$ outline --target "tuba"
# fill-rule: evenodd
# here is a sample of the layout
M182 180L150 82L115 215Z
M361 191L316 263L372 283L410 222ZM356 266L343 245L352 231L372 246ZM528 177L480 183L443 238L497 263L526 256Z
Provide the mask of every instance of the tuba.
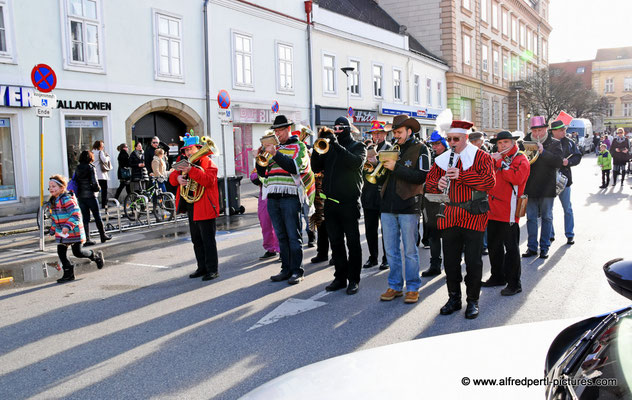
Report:
M538 146L538 142L534 141L524 141L523 144L524 149L524 153L527 157L529 161L530 164L532 164L538 159L539 155Z
M190 156L188 160L182 160L173 165L175 168L179 165L188 163L190 166L201 158L210 154L218 154L215 144L211 138L204 136L199 139L204 143L202 147L197 152ZM189 178L186 186L180 186L180 197L189 203L194 203L201 199L202 195L204 194L205 188L193 180ZM182 175L186 178L185 174Z

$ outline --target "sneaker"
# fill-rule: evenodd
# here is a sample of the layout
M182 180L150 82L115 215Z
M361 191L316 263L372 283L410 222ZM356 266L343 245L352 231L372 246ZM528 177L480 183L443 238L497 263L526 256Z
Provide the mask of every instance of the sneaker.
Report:
M92 252L94 253L94 256L93 257L98 269L102 269L104 265L104 261L103 252L101 251Z
M258 259L263 260L268 259L276 256L277 254L276 252L268 251L267 251Z
M500 293L503 296L511 296L519 293L523 291L522 290L521 287L512 287L508 285L508 286L502 289Z
M419 297L419 292L417 291L408 291L407 293L406 291L404 302L407 303L415 303L418 301Z
M385 293L381 294L380 299L380 300L385 301L392 301L394 298L403 296L403 292L394 290L395 289L388 288Z

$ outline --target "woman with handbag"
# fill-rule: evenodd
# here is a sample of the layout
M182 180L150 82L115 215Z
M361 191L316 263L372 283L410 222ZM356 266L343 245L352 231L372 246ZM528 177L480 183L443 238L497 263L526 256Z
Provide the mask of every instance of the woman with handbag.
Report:
M124 188L127 194L131 194L130 185L131 175L130 158L127 144L123 143L117 147L119 154L117 158L118 164L117 177L119 180L119 186L116 191L114 198L118 199Z
M108 188L109 172L112 168L110 156L104 151L104 141L98 140L94 142L92 153L94 157L94 164L97 175L97 177L101 190L101 208L105 208L107 204L107 194Z
M87 240L85 246L93 245L96 243L90 240L90 233L89 224L91 211L100 234L101 244L113 238L106 234L104 228L99 211L99 206L96 197L100 189L97 179L96 167L93 165L94 159L93 153L89 151L83 151L79 158L79 164L76 169L75 178L77 189L76 193L83 218L83 223Z

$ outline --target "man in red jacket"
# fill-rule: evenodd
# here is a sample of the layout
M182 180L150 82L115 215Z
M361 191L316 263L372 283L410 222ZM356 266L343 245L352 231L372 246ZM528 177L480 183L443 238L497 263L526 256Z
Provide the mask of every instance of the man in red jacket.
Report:
M180 190L177 190L176 198L177 212L182 213L187 213L188 217L191 237L197 262L197 270L188 277L193 278L201 277L204 282L218 277L218 255L215 237L216 231L216 219L219 215L219 199L217 181L218 168L209 156L203 156L193 164L180 164L169 178L170 183L176 187L186 186L189 179L195 181L200 186L204 188L204 192L199 200L191 203L181 197ZM188 158L197 152L202 146L199 136L193 136L187 133L184 138L183 154Z
M519 152L516 141L520 136L513 136L509 131L501 131L494 139L489 140L493 144L497 144L498 152L491 154L493 159L496 173L496 183L494 187L489 193L490 210L488 216L488 245L491 268L491 277L486 281L482 283L483 287L503 286L507 283L506 287L501 290L501 295L506 296L514 295L522 291L520 282L521 268L521 261L519 251L520 228L518 223L520 217L517 208L518 199L523 195L524 189L530 173L530 166L528 158L521 152Z

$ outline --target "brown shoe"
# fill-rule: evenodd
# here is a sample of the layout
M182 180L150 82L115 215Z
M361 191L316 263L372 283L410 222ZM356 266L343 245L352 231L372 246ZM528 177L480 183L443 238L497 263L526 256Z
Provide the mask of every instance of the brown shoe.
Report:
M419 297L419 292L415 291L408 291L407 293L406 291L404 302L407 303L415 303L418 301Z
M397 297L401 297L403 294L403 292L394 290L395 289L388 288L387 291L380 296L380 300L385 301L391 301L395 298Z

